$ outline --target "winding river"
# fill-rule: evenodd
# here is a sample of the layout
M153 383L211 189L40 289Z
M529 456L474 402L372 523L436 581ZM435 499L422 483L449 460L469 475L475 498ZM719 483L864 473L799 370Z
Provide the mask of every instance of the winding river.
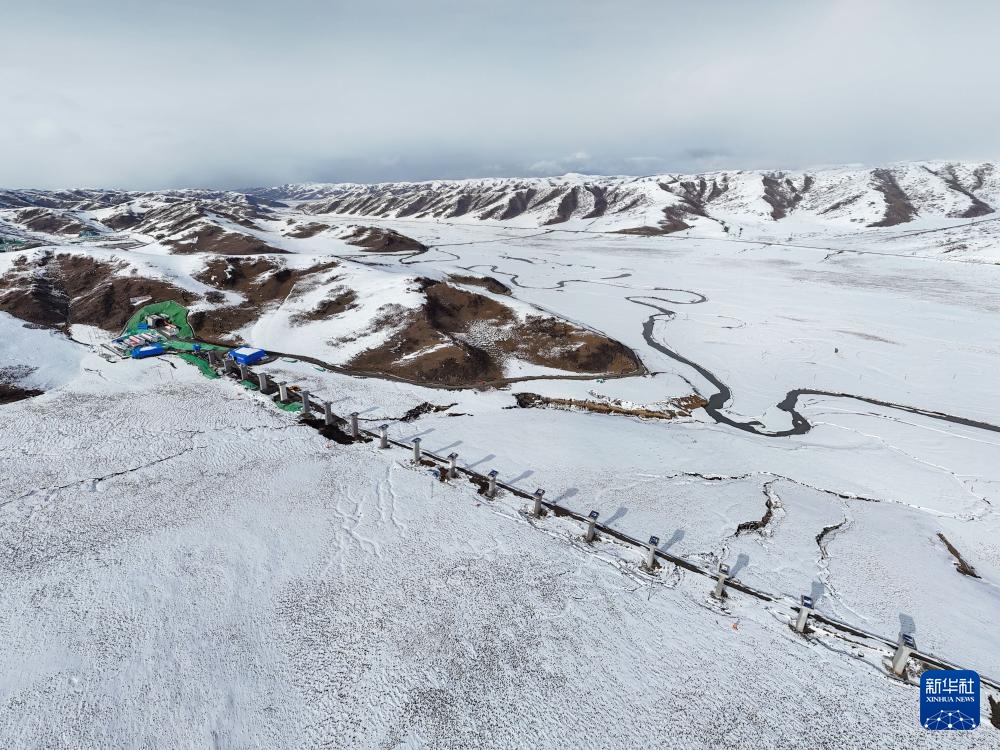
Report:
M890 408L964 426L1000 433L1000 426L972 419L854 394L816 389L794 389L788 392L783 400L777 404L778 408L790 414L793 426L783 430L767 430L759 420L738 421L722 411L732 398L732 390L708 369L665 346L654 338L653 330L658 319L672 319L677 313L650 300L672 304L680 304L675 300L646 296L629 296L625 298L634 304L641 305L656 310L643 322L643 338L649 346L676 361L694 370L715 387L716 392L708 397L708 404L703 408L716 422L757 435L768 437L781 437L806 434L813 427L796 408L800 396L816 395L851 399L882 407ZM705 301L704 295L696 295L702 298L696 302Z
M650 287L648 291L681 293L691 298L684 300L647 295L634 295L624 297L631 303L653 309L653 313L643 322L643 338L650 347L696 372L715 388L715 393L707 396L708 402L704 410L715 422L753 434L766 437L784 437L808 433L813 428L805 416L796 409L800 397L813 395L856 400L873 405L907 412L958 425L1000 433L1000 426L982 421L860 395L834 391L802 388L790 390L776 406L791 416L791 428L770 431L757 419L737 420L725 413L726 406L732 399L732 390L717 376L702 365L665 346L652 335L657 320L669 320L676 316L675 311L661 304L699 304L707 301L707 296L695 291L661 287ZM560 290L570 283L596 284L631 289L635 287L608 282L631 276L626 273L598 280L566 279L546 287L523 285L518 274L502 271L497 265L483 264L463 267L464 270L473 271L478 268L488 268L491 273L505 276L516 288Z

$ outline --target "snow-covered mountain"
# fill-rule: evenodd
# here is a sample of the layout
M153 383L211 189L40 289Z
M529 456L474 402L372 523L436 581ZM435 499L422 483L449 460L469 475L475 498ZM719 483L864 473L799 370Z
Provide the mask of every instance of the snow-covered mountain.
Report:
M578 222L642 233L680 231L710 222L737 224L748 222L794 222L843 227L888 227L925 218L970 219L994 213L1000 205L1000 170L995 163L926 163L910 163L870 169L849 167L799 171L725 171L696 174L669 174L641 177L590 177L576 174L552 178L510 178L374 184L315 184L291 185L251 191L254 195L270 199L302 201L305 212L398 218L497 221L544 227Z
M1000 209L1000 167L996 163L914 162L873 168L845 167L790 171L722 171L693 174L666 174L640 177L567 175L561 177L473 179L369 184L347 183L304 183L237 191L179 190L144 192L105 190L74 190L52 191L0 189L0 209L44 208L59 211L105 211L110 218L128 212L155 222L184 212L178 204L236 208L244 220L285 202L294 202L302 213L384 218L498 222L540 227L585 224L598 228L639 233L670 233L715 223L725 227L758 222L843 229L889 227L931 219L958 220L985 217Z

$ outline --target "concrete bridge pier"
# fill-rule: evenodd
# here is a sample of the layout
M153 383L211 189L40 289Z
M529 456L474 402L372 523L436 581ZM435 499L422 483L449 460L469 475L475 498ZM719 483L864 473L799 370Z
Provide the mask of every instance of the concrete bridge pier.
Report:
M713 592L713 596L718 599L722 599L725 594L725 587L729 576L730 570L729 566L725 564L720 564L717 576L716 585Z
M657 536L650 536L645 561L645 566L649 572L654 571L656 566L655 553L660 541Z
M813 599L808 595L802 595L798 614L795 626L795 630L800 633L804 633L806 627L810 616L813 611Z
M912 652L917 648L915 640L912 635L905 633L900 633L897 648L892 658L891 667L893 674L900 678L905 673L906 665Z
M542 501L545 491L539 487L533 494L534 495L533 516L538 519L541 515L542 507Z

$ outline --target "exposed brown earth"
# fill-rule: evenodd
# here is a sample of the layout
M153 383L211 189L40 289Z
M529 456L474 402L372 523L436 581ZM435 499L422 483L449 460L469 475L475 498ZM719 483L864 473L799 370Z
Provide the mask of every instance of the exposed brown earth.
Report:
M0 382L0 405L11 403L41 395L45 392L44 391L33 389L27 389L21 388L13 384Z
M45 391L19 387L18 382L29 376L36 369L23 365L8 365L0 367L0 405L14 402L40 395Z
M886 203L886 211L884 217L880 221L869 224L870 227L887 227L911 221L916 215L916 210L906 194L901 188L892 173L886 169L878 169L873 172L872 186L884 195Z
M973 218L991 213L994 209L975 195L971 190L981 188L985 178L985 174L982 168L975 172L976 185L971 189L964 186L959 179L953 165L939 171L934 171L925 166L927 171L939 177L947 184L949 188L966 196L970 201L970 207L958 215L961 218Z
M287 299L297 284L302 284L338 267L338 262L330 261L305 269L291 269L284 267L277 258L263 256L252 258L227 257L210 259L203 271L194 277L199 281L220 290L237 292L246 298L242 303L209 311L198 311L191 314L189 320L200 336L210 340L234 340L232 333L258 318L267 307L278 305ZM326 316L319 309L305 315L306 320L318 320L348 309L355 299L345 297L346 292L330 301ZM343 305L343 309L337 310L338 304Z
M545 225L550 225L564 222L568 220L577 208L579 203L579 199L576 186L567 191L561 198L554 217L543 223Z
M133 228L142 221L142 215L133 212L130 208L122 211L114 213L104 218L101 223L113 230L120 231Z
M508 220L518 216L527 210L537 192L534 188L530 188L525 190L516 192L509 198L506 206L501 209L498 207L483 213L480 218L485 219L492 218L496 218L500 220Z
M167 204L152 209L143 214L140 230L152 234L174 235L200 225L213 224L215 216L249 229L258 229L253 220L271 215L269 209L261 206L257 200L251 196L232 196L229 200L185 199L177 196L162 196L161 200Z
M540 315L527 317L525 324L509 339L501 343L502 350L530 363L583 374L600 373L615 375L641 372L642 366L635 354L625 346L597 332L579 328L568 322Z
M131 274L121 275L128 265L97 261L89 256L47 252L31 260L24 256L15 261L10 271L0 279L0 309L26 321L55 329L64 329L71 324L86 324L117 333L135 310L131 299L148 298L159 300L171 299L189 305L197 296L163 281Z
M234 336L234 332L259 318L261 310L251 305L238 305L206 311L197 311L189 314L189 322L199 337L209 342L228 343L237 343L238 339Z
M385 253L404 252L425 252L429 247L416 240L393 230L379 227L359 227L345 238L348 244L358 246L369 252Z
M749 521L740 523L735 532L736 536L753 531L758 531L766 527L772 518L773 513L772 503L769 498L766 502L766 511L760 520Z
M428 318L436 329L449 333L464 333L473 322L482 321L503 324L512 323L515 318L513 311L505 305L483 295L459 289L449 284L428 279L417 279L427 299L424 308Z
M339 294L325 299L319 303L310 311L292 316L290 321L295 324L299 324L316 321L325 320L348 311L357 307L357 293L353 290L344 288Z
M616 233L643 236L659 236L690 228L690 226L680 221L680 224L675 224L669 227L659 226L647 226L633 227L617 230Z
M49 234L76 235L89 227L75 217L56 210L45 208L30 208L16 212L14 219L28 229Z
M844 527L847 523L847 518L842 521L825 527L816 535L815 540L821 552L821 555L825 560L828 556L826 545L826 539L828 535L835 532Z
M595 413L637 417L652 419L668 420L689 416L693 411L706 405L707 401L700 396L692 395L670 400L671 409L649 409L638 407L626 407L615 401L604 401L550 397L542 396L538 394L522 392L513 394L518 408L560 408L570 410L582 410Z
M805 176L801 192L791 180L779 174L762 176L762 183L764 187L763 199L772 207L771 216L775 221L786 217L788 213L796 207L813 183L813 179L810 175Z
M285 232L286 236L299 239L305 239L313 237L331 227L329 225L315 222L310 222L304 224L298 225Z
M944 544L950 553L956 560L955 566L957 571L962 574L974 578L980 578L973 567L966 561L957 549L940 531L937 535Z
M98 190L82 190L78 189L50 191L30 190L12 190L0 189L0 209L26 207L40 207L79 210L93 210L118 204L128 200L128 195L120 191Z
M246 234L228 231L217 225L205 225L186 235L180 240L166 240L163 244L170 246L175 254L200 253L211 253L222 255L284 254L286 251L272 246L257 238Z
M428 402L424 402L419 405L409 410L398 420L402 422L411 422L415 421L425 414L443 412L455 406L456 403L442 405L438 405Z
M708 217L707 205L725 193L729 189L728 180L724 175L721 179L700 177L696 180L676 180L659 183L659 188L680 198L680 202L674 205L667 206L662 209L663 217L657 226L645 226L622 229L618 233L645 236L665 235L692 228L686 220L692 216Z
M172 195L158 195L155 207L148 210L134 210L131 205L121 207L103 222L113 229L131 229L152 236L177 253L192 253L211 252L224 255L238 255L285 252L247 233L234 230L222 224L234 224L247 229L259 229L254 219L271 217L271 210L251 195L227 194L214 198L188 198Z
M388 316L381 325L398 329L384 345L362 352L349 363L349 367L368 372L385 373L417 381L453 385L476 385L503 380L503 361L512 356L530 363L578 373L622 374L641 371L641 363L627 347L600 334L545 316L529 316L523 323L509 307L493 299L455 287L445 282L419 279L426 301L420 309Z
M766 528L773 518L775 504L769 491L769 487L774 482L768 482L765 486L765 512L762 517L758 520L743 522L739 524L735 532L736 536L753 531L760 531Z
M347 445L362 442L370 442L371 438L364 435L363 434L356 439L342 429L346 423L343 419L337 417L333 424L326 424L325 419L311 415L304 414L300 416L301 423L306 424L314 428L324 437L334 441L342 445Z
M821 215L831 213L845 207L852 205L863 198L865 194L859 193L836 202L825 208L821 209L818 213Z
M468 385L501 379L503 374L500 365L481 349L458 340L435 327L426 307L413 313L404 313L402 318L388 317L381 322L382 326L401 326L400 330L381 346L363 352L348 363L348 367L368 372L389 374L421 382L451 385ZM413 355L412 359L402 359ZM423 354L419 353L434 348Z
M608 208L607 190L603 187L595 185L589 185L585 188L592 194L594 202L594 207L582 218L587 219L597 218L603 216Z
M213 258L206 263L203 271L195 275L195 279L205 284L222 290L233 291L246 295L256 288L266 285L268 290L266 296L270 299L286 296L291 287L292 272L275 259L264 256L251 259L239 258Z
M657 226L644 226L621 229L616 233L644 236L659 236L689 229L693 226L683 219L688 215L682 207L672 206L662 209L664 217Z
M475 286L484 288L492 293L511 297L512 289L493 277L487 276L478 276L460 275L452 274L448 278L458 284L470 286Z
M343 189L336 195L318 200L303 207L308 212L317 214L332 213L375 216L455 218L472 214L478 219L509 220L556 201L555 214L543 223L556 224L573 217L583 203L592 207L578 218L596 218L610 211L621 211L626 204L635 204L635 200L616 189L597 184L569 185L546 185L544 181L512 180L508 186L449 186L442 189L425 185L387 186L360 186ZM591 203L587 204L581 199L590 193Z

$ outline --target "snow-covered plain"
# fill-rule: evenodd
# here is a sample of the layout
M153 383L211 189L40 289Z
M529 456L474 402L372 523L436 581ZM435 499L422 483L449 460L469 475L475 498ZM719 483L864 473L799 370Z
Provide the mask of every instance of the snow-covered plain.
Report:
M697 372L649 346L642 334L651 303L674 312L653 322L652 338L709 370L733 391L724 413L740 421L759 420L763 432L790 428L790 414L774 407L791 389L804 388L856 395L999 425L1000 405L991 376L1000 358L1000 303L993 292L1000 273L994 266L858 253L838 255L802 248L777 248L719 241L552 234L517 238L515 230L486 230L486 242L474 242L481 228L394 221L390 225L438 248L411 261L441 270L486 272L512 285L522 299L608 333L637 350L654 376L602 382L532 381L494 392L438 391L374 380L357 380L281 362L271 366L334 402L339 414L357 410L374 425L423 401L453 403L460 418L437 413L395 430L399 437L421 436L426 448L445 453L451 451L529 491L539 486L577 510L594 509L632 535L680 536L670 551L708 561L749 558L739 576L766 590L796 596L820 582L825 589L818 608L890 637L912 618L923 648L999 676L1000 654L993 631L1000 618L1000 518L1000 433L846 398L806 394L797 405L813 427L807 434L766 438L716 423L697 411L693 419L667 423L577 412L512 410L514 391L588 399L588 392L644 403L697 391L708 397L715 388ZM764 533L735 534L738 524L763 517L767 485L782 507ZM944 533L983 578L959 575L938 533ZM820 547L815 538L825 527L842 523Z
M783 608L736 595L723 607L710 599L707 579L670 568L651 578L638 570L639 552L609 542L587 547L569 521L527 521L516 497L486 503L467 482L442 484L409 465L405 451L331 443L250 391L204 378L179 359L109 363L86 348L0 315L0 356L24 364L53 362L41 397L0 407L0 604L7 613L0 636L0 736L9 746L426 747L792 747L805 726L810 747L952 746L917 728L917 690L887 676L879 658L839 637L800 638L788 629ZM939 252L942 233L957 243L979 231L970 221L836 234L762 220L736 237L697 231L648 238L597 231L583 222L557 230L479 222L367 218L432 246L425 254L368 256L338 240L273 238L291 268L338 257L366 315L378 305L382 279L486 273L511 286L518 306L547 310L616 338L636 350L651 374L617 380L568 380L525 369L533 378L499 390L446 390L341 374L282 358L262 368L374 426L388 421L392 437L458 456L460 463L581 511L598 510L604 523L707 566L728 561L739 580L788 600L812 592L820 611L886 637L913 631L921 649L1000 679L1000 518L1000 405L994 374L1000 366L1000 304L995 240L981 236L972 263ZM668 422L556 409L518 409L513 393L653 405L696 392L710 399L722 385L731 393L715 410ZM329 341L359 325L355 319L295 329L279 307L242 331L249 342L338 362ZM199 293L200 255L171 256L154 243L118 255L145 272ZM1000 746L984 697L983 726L957 743ZM427 401L453 407L401 423L404 412ZM790 391L804 390L792 406L811 427L807 432L779 405ZM940 534L948 539L980 577L962 576ZM738 531L739 524L762 519L770 503L771 516L763 529ZM315 215L334 226L356 222L357 216Z
M3 430L0 601L5 615L0 633L0 733L5 747L253 747L440 748L633 747L658 744L684 748L794 747L805 730L813 747L954 746L918 726L915 688L888 678L855 647L836 638L805 641L758 601L734 595L724 606L711 600L708 580L665 569L653 578L640 571L636 552L609 542L585 545L573 525L551 518L536 522L522 516L516 498L485 503L466 482L444 484L408 463L405 451L380 452L373 444L338 446L233 383L204 381L193 369L153 360L122 367L90 355L83 364L98 376L8 407ZM976 736L989 744L991 728L981 726Z

